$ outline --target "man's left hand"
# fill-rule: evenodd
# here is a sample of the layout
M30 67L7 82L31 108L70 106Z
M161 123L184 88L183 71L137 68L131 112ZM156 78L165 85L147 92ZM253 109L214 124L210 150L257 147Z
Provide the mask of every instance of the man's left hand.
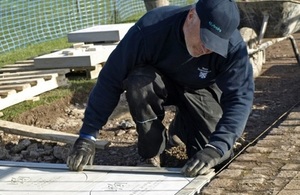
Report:
M211 147L205 147L204 149L196 153L185 165L182 169L181 171L185 176L190 177L194 177L198 175L200 175L207 174L210 170L212 168L218 164L221 158L221 154L215 149Z
M91 139L79 137L74 144L71 152L67 159L67 165L71 171L82 171L87 164L92 165L93 163L94 158L95 154L95 141Z

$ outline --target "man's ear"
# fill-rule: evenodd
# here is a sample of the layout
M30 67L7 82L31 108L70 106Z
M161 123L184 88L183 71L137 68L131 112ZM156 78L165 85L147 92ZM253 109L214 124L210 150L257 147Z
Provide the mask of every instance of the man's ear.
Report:
M190 19L194 17L196 13L196 11L194 7L190 9L188 13L188 16L186 16ZM197 15L196 14L196 16L197 16Z

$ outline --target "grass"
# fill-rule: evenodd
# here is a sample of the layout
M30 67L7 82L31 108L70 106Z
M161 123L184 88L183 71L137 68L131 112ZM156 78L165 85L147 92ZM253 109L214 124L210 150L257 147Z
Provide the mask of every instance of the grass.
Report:
M55 40L33 45L29 45L25 48L17 49L13 51L4 53L5 54L0 54L0 68L5 65L8 64L12 64L20 60L30 59L43 54L49 53L54 50L67 48L71 46L72 46L72 44L68 42L67 38L65 37L66 38L62 38Z

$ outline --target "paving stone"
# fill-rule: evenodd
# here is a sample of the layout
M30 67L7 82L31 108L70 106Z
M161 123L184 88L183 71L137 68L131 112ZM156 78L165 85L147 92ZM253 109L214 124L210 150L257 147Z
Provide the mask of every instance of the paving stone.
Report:
M287 119L287 120L298 119L299 119L299 113L294 111L293 111L289 113Z
M230 195L258 195L258 192L256 191L249 191L245 192L235 192L231 193L233 192L227 194Z
M235 169L250 170L256 167L262 167L269 168L273 166L269 163L254 162L248 161L235 161L229 165L228 168L229 169Z
M298 140L289 140L290 143L288 144L293 145L300 146L300 139L296 139Z
M298 140L300 137L300 132L294 132L295 128L291 128L289 131L288 133L287 131L286 138L289 139L284 141L288 142L292 140Z
M287 190L285 189L289 190L300 190L300 186L299 183L300 185L300 180L292 180L285 186L284 190ZM299 195L299 191L298 192Z
M250 153L268 153L272 152L274 148L270 147L258 147L252 146L246 149L246 151Z
M272 170L276 169L277 171L276 167L267 166L269 165L265 163L260 166L253 167L252 170L255 174L255 172L260 172L266 170Z
M294 129L294 132L299 132L300 134L300 126L296 126Z
M264 155L260 153L244 153L246 154L242 154L242 155L237 157L235 160L238 161L257 161L257 159L259 159L261 163L263 159L266 158L265 155Z
M288 185L286 184L289 183L290 180L291 179L282 177L279 177L275 178L272 182L272 184L276 187L274 188L279 187L281 190L284 186Z
M244 174L243 176L243 180L252 179L266 179L264 180L268 179L268 176L262 174L258 174L250 172L247 173L249 174Z
M215 179L211 181L208 185L210 188L234 188L234 187L237 183L237 181L233 179L221 178L217 179Z
M299 172L300 168L300 164L287 164L281 168L283 169L281 170L298 170Z
M134 24L135 23L122 23L120 24L116 24L100 25L91 27L84 29L79 30L68 33L67 37L69 42L86 42L90 43L109 42L117 42L121 40L127 32Z
M300 154L298 153L294 153L290 158L288 163L295 163L293 164L299 163L300 165Z
M272 140L277 141L278 140L282 140L282 135L269 135L265 137L264 140Z
M285 160L285 161L289 160L290 154L289 152L284 152L284 151L282 152L272 152L272 153L268 155L268 158L272 159L276 159Z
M285 130L280 127L276 128L274 128L267 134L272 135L282 135L286 133Z
M290 143L289 143L285 140L259 140L255 145L255 146L260 147L275 147L279 145L290 145Z
M281 191L276 195L299 195L299 190L283 190Z
M231 169L226 169L220 173L217 177L220 178L236 178L242 175L243 171L244 170L238 169L233 169L235 170Z
M300 195L300 106L298 106L298 112L291 112L287 118L276 128L271 129L264 137L248 148L240 155L223 171L210 183L206 189L206 194L226 194L235 195L247 194L264 195L268 194L273 195ZM208 191L211 189L219 189L215 191Z
M248 190L260 190L266 188L266 189L269 188L265 185L266 179L264 178L251 178L247 179L243 179L239 182L241 186L239 186L243 189Z
M286 120L282 122L281 125L284 126L293 126L300 125L300 120Z
M200 175L195 178L186 185L183 189L176 193L178 195L194 195L194 194L199 192L203 187L204 186L208 184L211 179L215 176L215 172L213 171L205 175Z
M276 149L272 151L282 151L291 152L295 152L299 150L296 146L291 146L283 145L285 146L280 146L280 149Z
M216 195L222 195L227 194L223 192L226 190L223 188L203 188L200 192L201 195L213 195L211 194Z
M293 178L300 172L296 171L289 171L283 170L285 171L280 171L278 175L277 176L277 177L288 178Z
M257 174L262 174L268 176L273 176L277 175L278 169L279 168L273 167L264 167L258 166L260 167L255 167L252 169L252 173Z
M298 172L298 174L293 178L299 180L300 180L300 172Z
M258 195L258 193L253 191L251 192L252 191L244 192L235 192L229 191L231 192L225 191L226 190L220 191L219 189L215 190L213 189L209 189L207 190L203 190L205 191L201 192L201 195Z
M71 48L64 49L59 51L48 54L47 54L34 58L34 66L41 69L58 68L74 68L91 67L107 61L107 59L110 54L114 49L116 45L105 46L101 45L87 45L87 47L93 48L96 50L86 50L89 48L81 48L77 49Z

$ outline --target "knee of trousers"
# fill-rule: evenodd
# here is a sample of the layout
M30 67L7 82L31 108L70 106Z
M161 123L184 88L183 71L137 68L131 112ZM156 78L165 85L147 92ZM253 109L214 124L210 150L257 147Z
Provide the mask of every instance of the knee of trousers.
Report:
M150 94L155 93L152 86L156 76L154 71L149 70L149 72L147 68L140 68L131 72L128 77L127 77L123 83L126 91L126 97L130 104L131 100L135 105L139 105L139 103L144 102L147 100L147 96Z
M135 116L137 120L146 120L151 119L163 114L163 110L162 105L163 101L164 101L161 94L164 92L164 85L160 77L156 72L154 68L150 67L141 67L132 71L129 75L124 82L124 88L126 91L126 96L131 113L131 114Z
M156 69L150 66L145 66L147 67L140 67L133 70L123 82L124 90L126 90L126 95L128 96L127 98L133 99L136 101L145 101L146 98L156 98L155 96L159 97L160 98L166 98L167 94L165 87L164 81L162 80L161 75L158 74Z
M156 77L156 71L153 67L147 66L143 67L139 67L130 72L130 73L127 77L123 82L124 88L127 91L134 91L144 87L153 83Z

